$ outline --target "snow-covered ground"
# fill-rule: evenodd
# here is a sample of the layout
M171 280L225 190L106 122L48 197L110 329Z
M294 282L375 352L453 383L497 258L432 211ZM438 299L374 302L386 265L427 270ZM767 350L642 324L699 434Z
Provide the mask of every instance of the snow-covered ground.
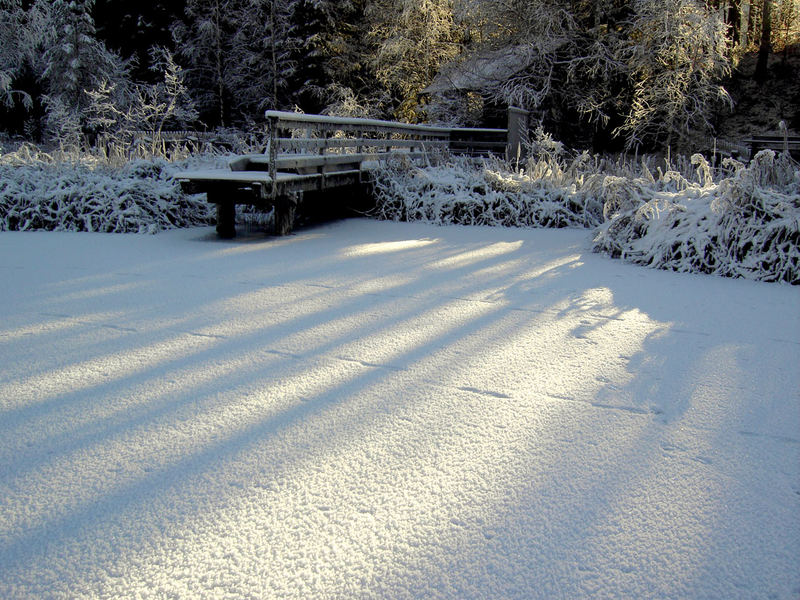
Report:
M797 598L800 594L800 287L649 270L592 254L589 231L469 228L352 220L304 230L282 240L253 234L222 243L209 228L169 231L156 236L5 232L0 238L0 598Z

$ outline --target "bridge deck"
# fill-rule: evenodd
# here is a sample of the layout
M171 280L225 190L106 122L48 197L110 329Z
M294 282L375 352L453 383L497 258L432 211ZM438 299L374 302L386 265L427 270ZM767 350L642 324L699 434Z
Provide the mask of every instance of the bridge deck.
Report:
M209 197L209 202L226 202L236 204L261 204L273 200L273 177L266 171L226 171L218 169L179 172L175 176L186 193L214 193L215 197ZM359 182L362 175L368 168L344 169L326 172L304 173L277 172L275 178L276 195L280 196L297 192L331 188ZM226 191L242 193L221 197L215 194Z

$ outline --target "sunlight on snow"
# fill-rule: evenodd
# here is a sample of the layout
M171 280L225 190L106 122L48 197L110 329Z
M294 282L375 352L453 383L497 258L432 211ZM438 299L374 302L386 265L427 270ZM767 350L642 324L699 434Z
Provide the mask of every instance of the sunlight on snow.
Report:
M438 239L420 239L418 240L403 240L399 241L370 243L356 245L346 248L341 252L345 256L365 256L397 252L421 248L438 243Z
M92 298L96 298L102 296L114 294L121 294L148 287L148 285L153 285L145 282L133 282L129 283L112 285L87 289L71 293L61 294L58 299L63 302L86 300Z
M514 252L520 249L523 244L522 240L514 242L497 242L477 249L459 253L453 256L437 260L430 264L431 268L449 269L466 266L473 263L490 258L500 256Z
M274 238L264 239L263 234L255 235L250 238L243 236L238 237L235 243L227 243L221 244L221 249L206 253L202 258L206 260L217 258L244 255L256 252L261 253L281 249L287 246L301 245L310 241L324 238L323 234L305 232L307 233L294 233L293 235L280 238Z
M98 596L270 596L314 597L331 590L355 597L367 590L383 596L424 597L424 586L463 597L528 588L535 577L537 597L557 597L565 580L580 598L624 589L677 597L709 573L708 547L734 548L726 514L740 489L736 469L726 470L718 454L740 427L748 348L741 342L714 341L693 319L653 295L637 296L638 279L618 286L612 268L598 274L574 248L549 254L517 242L499 242L477 249L469 239L448 259L437 243L422 238L384 244L341 244L337 256L371 258L351 270L300 269L294 278L280 274L275 284L248 261L233 287L225 280L187 309L171 304L140 317L114 310L18 327L0 335L27 352L45 352L53 332L67 353L41 361L43 371L1 381L3 463L12 465L0 481L0 556L8 580L32 591L45 578L53 593L86 590ZM735 549L714 561L736 562ZM105 330L115 320L131 330ZM112 293L97 296L112 303L119 301Z
M121 320L125 314L122 310L113 312L93 313L89 315L82 315L78 317L40 314L41 321L33 324L8 330L0 331L0 337L10 342L23 338L44 335L48 335L87 325L94 325L106 322L115 322Z

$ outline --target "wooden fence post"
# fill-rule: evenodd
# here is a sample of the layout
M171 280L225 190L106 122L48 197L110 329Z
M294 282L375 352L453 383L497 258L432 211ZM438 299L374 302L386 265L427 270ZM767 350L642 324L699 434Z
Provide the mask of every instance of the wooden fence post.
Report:
M272 201L275 201L277 194L277 169L276 164L278 152L278 117L268 115L269 131L269 173L271 180L271 185L270 196Z
M509 106L508 111L508 117L506 159L510 162L515 161L518 163L520 159L525 158L525 147L529 140L528 132L530 112L517 107Z

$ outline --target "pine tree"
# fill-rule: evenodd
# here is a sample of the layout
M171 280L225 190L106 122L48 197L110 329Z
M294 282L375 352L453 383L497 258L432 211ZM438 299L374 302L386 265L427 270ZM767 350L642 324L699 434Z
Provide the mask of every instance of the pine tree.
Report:
M292 37L292 13L297 0L188 0L184 19L175 29L177 52L186 60L188 81L204 118L214 124L225 125L231 122L255 117L265 108L284 106L293 71L291 56L294 43Z
M20 0L0 0L0 99L5 106L10 107L20 100L25 108L30 109L34 101L32 90L18 87L19 80L25 78L31 79L41 60L41 48L50 31L49 7L40 2L28 7Z
M336 115L383 118L391 115L391 102L384 87L375 76L373 60L377 52L376 40L369 35L372 24L368 17L372 0L302 0L295 9L296 64L298 69L294 77L301 88L292 96L301 107L309 106L318 111Z
M231 71L231 85L237 90L237 107L243 115L252 117L266 109L286 108L296 69L294 59L297 42L294 29L294 13L298 5L297 0L252 0L239 6L235 16L239 26L232 39L231 56L234 67Z
M47 83L48 91L51 96L59 96L64 104L79 113L89 102L83 91L93 88L100 79L116 70L119 66L115 59L96 38L92 9L94 0L51 0L50 12L53 36L44 54L46 65L42 77Z
M45 93L41 98L46 110L46 127L51 138L72 145L78 143L78 137L85 127L85 110L89 103L86 91L93 89L103 80L123 82L127 80L126 64L117 56L107 50L103 44L96 39L92 12L93 0L35 0L28 12L29 35L35 37L32 69L42 83Z
M229 102L231 95L230 79L227 62L232 34L236 25L229 19L234 4L233 0L187 0L183 20L177 23L173 29L178 54L185 59L187 78L202 117L224 126L229 113Z
M20 97L25 103L31 103L30 95L12 88L24 64L26 51L24 20L24 13L20 0L0 0L0 93L3 103L9 107L13 106L15 96Z

